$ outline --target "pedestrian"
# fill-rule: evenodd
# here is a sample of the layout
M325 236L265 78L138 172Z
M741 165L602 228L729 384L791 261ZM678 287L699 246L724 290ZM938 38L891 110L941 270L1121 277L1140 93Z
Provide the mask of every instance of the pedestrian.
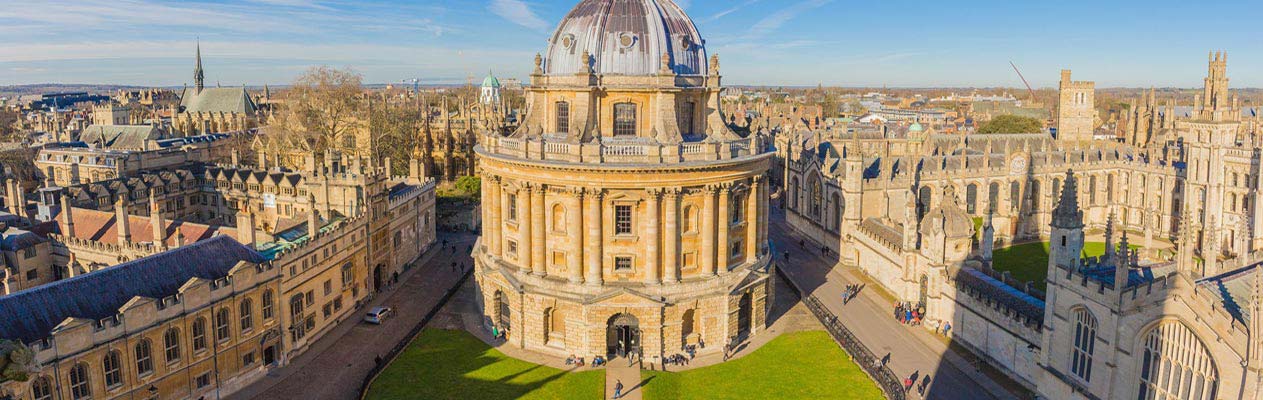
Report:
M375 359L375 365L381 365L383 361L382 357L380 355L376 355L374 361Z
M951 322L946 322L946 323L943 328L943 335L947 337L950 337L950 331L952 327L950 323Z
M620 380L616 380L616 383L614 387L615 392L614 394L614 398L616 399L621 398L623 387L624 387Z
M905 391L906 391L910 390L913 384L911 377L907 378L906 377L904 381L904 385Z
M910 322L912 321L912 312L914 311L908 310L906 311L905 312L905 321Z
M849 295L850 295L849 289L845 290L842 294L842 305L846 305L849 299Z

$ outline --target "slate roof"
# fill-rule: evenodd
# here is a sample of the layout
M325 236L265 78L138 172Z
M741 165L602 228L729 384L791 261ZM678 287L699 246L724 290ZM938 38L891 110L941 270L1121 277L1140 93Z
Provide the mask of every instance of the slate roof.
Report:
M200 92L192 88L185 88L181 96L181 106L185 112L232 113L239 113L253 116L257 109L256 105L244 88L203 88Z
M29 231L20 229L13 227L9 227L0 237L0 249L7 251L16 251L28 248L32 246L36 245L45 241L45 239L36 234Z
M192 278L211 280L225 277L239 262L262 263L266 261L261 255L226 236L221 236L212 239L132 261L113 267L67 279L0 297L0 339L8 339L31 343L50 336L52 330L68 318L98 320L119 314L119 308L137 296L158 299L177 294L180 288Z
M101 148L118 149L144 149L147 140L156 140L164 138L162 132L154 126L146 125L90 125L82 131L79 138L81 142L96 145Z
M1217 276L1205 278L1196 283L1215 295L1213 300L1221 302L1225 310L1235 318L1247 324L1251 321L1251 317L1249 308L1250 297L1253 290L1253 275L1260 264L1239 269Z

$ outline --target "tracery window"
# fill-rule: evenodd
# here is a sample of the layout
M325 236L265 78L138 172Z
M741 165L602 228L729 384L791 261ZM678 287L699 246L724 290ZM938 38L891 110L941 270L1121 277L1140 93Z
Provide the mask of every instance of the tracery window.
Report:
M1080 308L1075 311L1075 326L1071 365L1071 372L1085 382L1090 381L1094 348L1098 323L1095 317L1085 308Z
M1216 398L1218 380L1217 369L1206 347L1189 328L1177 321L1165 321L1144 335L1144 350L1141 356L1139 391L1137 399L1210 400Z
M33 381L32 386L32 392L34 400L52 400L52 387L50 379L47 377L41 376Z

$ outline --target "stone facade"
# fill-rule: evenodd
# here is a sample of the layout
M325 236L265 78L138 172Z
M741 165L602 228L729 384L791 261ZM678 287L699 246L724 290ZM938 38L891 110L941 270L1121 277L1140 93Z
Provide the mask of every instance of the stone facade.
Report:
M718 110L720 79L717 57L710 60L708 73L676 74L675 60L666 56L657 74L639 74L618 63L582 65L578 74L546 73L539 56L527 96L528 112L518 130L506 136L491 132L482 134L477 152L483 181L483 235L474 250L477 280L487 327L502 331L513 346L559 356L619 355L639 351L650 363L699 343L701 352L719 352L723 345L764 331L772 289L767 232L768 185L764 176L772 163L768 140L761 134L739 135L728 128ZM603 1L587 0L575 8L598 19L611 17L592 5ZM628 18L663 19L651 1L644 1L644 14L634 13ZM573 46L575 38L564 35L550 44L554 47ZM572 15L558 30L586 20ZM590 61L602 49L580 49Z

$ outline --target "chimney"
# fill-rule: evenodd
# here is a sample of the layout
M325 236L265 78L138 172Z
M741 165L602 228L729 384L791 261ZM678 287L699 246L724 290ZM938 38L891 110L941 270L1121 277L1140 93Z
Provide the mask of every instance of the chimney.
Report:
M119 194L115 205L116 219L117 237L119 245L125 245L131 241L131 238L129 222L129 216L127 210L127 192Z
M156 189L150 189L149 199L150 207L150 220L153 237L153 244L161 251L167 250L166 237L166 227L160 204L157 199L156 194Z
M243 244L248 246L253 247L256 242L255 237L255 216L248 202L249 201L241 201L237 217L237 225L238 241Z
M10 273L8 268L0 268L0 296L6 296L11 294L10 286L9 281Z
M186 244L185 241L185 237L182 231L177 225L175 232L175 241L176 241L175 245L178 247L182 247Z
M22 205L23 201L21 199L20 186L14 179L10 178L5 180L6 188L6 201L10 213L16 215L22 216Z
M314 195L308 194L308 200L310 209L308 219L308 233L309 239L314 239L319 228L319 216Z
M61 212L63 219L63 234L68 237L75 237L75 230L71 207L69 192L61 194L60 198L61 208Z

